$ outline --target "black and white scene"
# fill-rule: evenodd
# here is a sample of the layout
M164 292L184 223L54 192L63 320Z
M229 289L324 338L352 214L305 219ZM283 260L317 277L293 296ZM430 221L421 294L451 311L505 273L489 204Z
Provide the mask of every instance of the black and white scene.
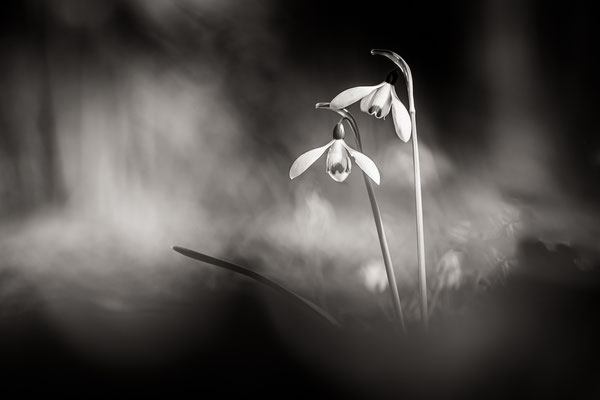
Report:
M600 399L600 175L598 15L592 1L493 0L444 2L384 1L365 2L293 0L6 0L0 18L0 370L3 393L125 397L154 395L169 398L433 399Z

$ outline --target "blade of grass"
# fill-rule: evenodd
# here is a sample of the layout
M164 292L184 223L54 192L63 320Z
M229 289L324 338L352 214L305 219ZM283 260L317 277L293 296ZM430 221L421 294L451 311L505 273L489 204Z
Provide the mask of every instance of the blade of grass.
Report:
M248 268L223 260L213 257L179 246L173 246L172 249L177 252L192 259L210 264L248 277L278 292L295 301L295 302L312 311L336 327L341 327L341 324L333 317L319 306L261 274Z

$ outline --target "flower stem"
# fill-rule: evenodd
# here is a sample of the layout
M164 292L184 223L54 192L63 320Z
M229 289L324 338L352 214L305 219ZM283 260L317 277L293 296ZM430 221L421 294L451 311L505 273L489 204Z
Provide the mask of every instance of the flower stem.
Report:
M396 281L391 257L384 228L380 210L376 199L372 183L369 177L363 171L363 177L370 202L374 218L388 280L389 286L391 291L394 308L397 318L399 321L403 332L407 332L404 320L403 312ZM329 108L329 103L317 103L316 108L321 109L328 109L336 112L342 116L349 124L355 136L356 144L359 151L363 152L359 129L353 116L346 109L337 110Z
M407 63L397 54L388 50L379 50L375 49L370 51L372 55L381 55L386 57L395 63L405 76L407 87L407 92L409 103L409 110L411 121L414 173L416 214L418 265L421 300L421 313L424 326L427 331L429 321L426 275L425 253L424 246L423 212L421 186L421 179L416 121L416 111L414 101L413 81L411 71Z
M420 165L419 158L418 141L416 129L416 125L415 110L410 111L411 115L412 129L413 158L414 166L415 196L416 212L417 236L418 263L419 267L419 275L421 299L421 310L423 322L426 330L428 328L428 318L429 320L428 306L425 257L424 244L423 213L422 201L421 182Z

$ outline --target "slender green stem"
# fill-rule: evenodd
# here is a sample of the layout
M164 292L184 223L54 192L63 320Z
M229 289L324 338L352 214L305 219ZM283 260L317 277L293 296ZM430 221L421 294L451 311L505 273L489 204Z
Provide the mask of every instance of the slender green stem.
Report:
M421 300L421 313L424 326L427 331L428 327L429 315L428 311L427 284L424 243L423 214L420 165L416 121L416 111L414 101L413 81L411 71L407 63L397 54L388 50L379 50L375 49L371 51L371 55L381 55L386 57L395 63L405 76L407 87L407 92L409 104L409 111L411 119L411 130L413 154L415 192L417 239L418 264Z
M403 331L406 332L406 328L404 318L393 267L392 261L380 211L375 195L372 183L369 177L364 172L363 175L366 188L369 198L380 244L389 285L391 290L392 298L395 311ZM348 122L354 134L357 147L360 152L363 152L362 144L359 129L353 116L345 109L338 110L329 108L329 103L317 103L316 109L326 109L337 112Z
M423 216L420 166L417 134L416 127L415 113L413 109L411 112L413 153L415 192L416 217L417 229L417 244L421 301L421 311L424 325L427 330L429 317L428 308L426 268L425 260L424 239Z

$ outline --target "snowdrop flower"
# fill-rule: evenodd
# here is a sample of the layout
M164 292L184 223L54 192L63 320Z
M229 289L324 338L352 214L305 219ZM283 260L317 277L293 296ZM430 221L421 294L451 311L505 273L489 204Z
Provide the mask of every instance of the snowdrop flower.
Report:
M396 93L394 85L398 77L398 70L396 69L388 74L385 81L375 86L361 86L348 89L337 95L330 103L331 109L342 109L360 100L360 107L362 111L374 116L379 119L387 117L391 109L396 133L400 139L406 142L410 139L411 133L411 120L408 111L400 101Z
M375 183L380 184L380 174L374 162L369 158L360 152L349 147L344 140L345 134L342 122L336 124L333 133L333 140L324 146L308 151L298 157L290 168L289 175L292 180L304 172L313 164L329 149L326 162L326 172L330 175L332 179L338 182L342 182L347 178L351 171L351 156L356 163Z

